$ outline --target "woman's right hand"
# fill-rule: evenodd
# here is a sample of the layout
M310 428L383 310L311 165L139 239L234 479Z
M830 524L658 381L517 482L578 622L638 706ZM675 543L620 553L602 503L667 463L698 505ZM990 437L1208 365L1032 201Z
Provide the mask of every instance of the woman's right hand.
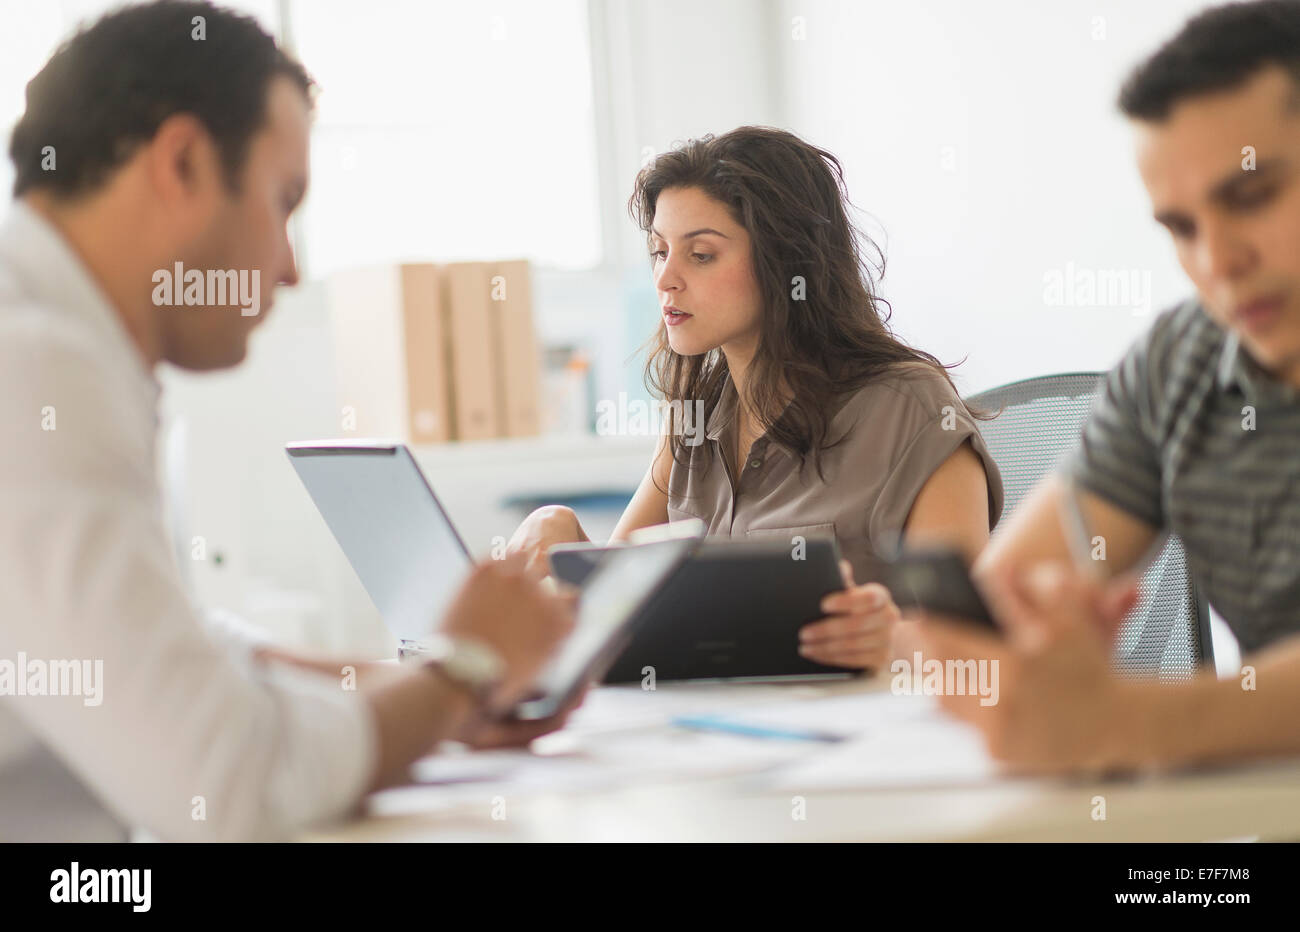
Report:
M526 559L526 572L534 578L539 579L551 573L547 553L551 546L561 543L588 542L589 538L584 532L574 511L567 506L549 505L537 509L526 517L507 544L506 554L523 553Z

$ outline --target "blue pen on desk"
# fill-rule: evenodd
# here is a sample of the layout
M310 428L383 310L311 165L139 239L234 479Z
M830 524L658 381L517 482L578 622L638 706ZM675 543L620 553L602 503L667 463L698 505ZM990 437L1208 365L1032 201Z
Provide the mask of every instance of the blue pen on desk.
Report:
M720 716L689 716L672 719L672 725L694 730L719 732L750 737L789 740L800 740L832 743L844 740L844 736L830 733L803 729L786 729L747 723Z

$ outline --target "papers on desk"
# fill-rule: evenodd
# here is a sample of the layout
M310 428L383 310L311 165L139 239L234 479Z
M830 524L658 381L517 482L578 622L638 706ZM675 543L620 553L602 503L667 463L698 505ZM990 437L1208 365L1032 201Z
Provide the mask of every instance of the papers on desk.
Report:
M754 774L796 758L805 749L802 742L757 741L739 736L695 733L683 730L659 729L600 734L599 740L581 739L562 733L534 742L534 750L456 751L424 758L412 768L412 777L419 785L387 790L370 798L371 814L396 815L467 805L487 805L496 797L510 798L547 793L574 793L618 789L636 784L732 777Z
M833 745L775 772L764 784L766 788L790 792L933 787L980 784L999 777L999 768L989 756L978 733L962 723L942 719L937 715L908 722L905 727L884 728L868 732L848 741Z
M886 693L872 692L814 699L747 704L742 708L720 712L718 717L777 730L818 732L846 739L853 739L887 730L906 727L913 722L934 719L937 709L922 697L894 696Z
M777 703L746 710L732 717L756 727L793 731L805 730L838 736L846 740L820 745L774 771L761 783L769 788L820 790L934 786L979 783L998 777L998 766L991 760L977 731L943 714L932 697L872 693L806 701Z
M452 752L424 758L412 769L412 777L421 784L459 785L509 782L513 790L539 791L584 789L668 779L715 777L755 772L799 757L808 750L795 742L757 741L747 737L676 730L657 730L619 734L603 734L598 741L572 740L564 733L534 743L534 750L503 750L483 752Z
M715 714L806 702L825 702L825 682L777 684L767 683L677 683L662 685L656 690L644 690L637 686L612 686L591 690L583 705L570 718L564 733L591 734L640 728L667 726L677 716Z
M628 786L633 783L733 777L748 789L776 792L800 792L981 783L998 775L976 732L942 715L931 698L871 692L826 696L824 686L684 686L645 692L635 687L596 689L562 732L537 740L529 750L446 753L422 759L411 771L419 787L387 791L381 810L391 813L489 799L493 796L556 792L570 793ZM673 719L709 716L745 725L750 734L673 727ZM843 739L835 742L754 736L766 730L775 735L808 731Z

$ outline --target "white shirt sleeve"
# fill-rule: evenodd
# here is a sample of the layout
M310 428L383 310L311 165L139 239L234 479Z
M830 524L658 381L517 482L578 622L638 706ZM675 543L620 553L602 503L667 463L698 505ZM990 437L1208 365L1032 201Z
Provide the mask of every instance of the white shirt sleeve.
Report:
M0 396L0 549L0 658L91 661L82 668L102 670L94 690L84 681L81 696L6 696L6 707L122 821L168 840L281 839L310 824L341 816L354 807L367 786L378 752L369 706L339 680L290 669L256 670L213 640L188 599L167 542L152 463L152 426L139 412L139 393L77 340L36 340L10 339L0 350L0 370L7 370Z
M202 609L201 619L208 634L229 651L241 656L248 656L255 648L273 643L271 637L263 630L232 611L217 607Z

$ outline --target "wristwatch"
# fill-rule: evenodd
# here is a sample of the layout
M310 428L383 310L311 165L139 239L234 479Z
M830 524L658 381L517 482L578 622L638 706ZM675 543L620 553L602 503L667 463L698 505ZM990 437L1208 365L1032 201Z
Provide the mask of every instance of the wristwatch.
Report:
M482 641L474 639L436 635L420 643L419 659L425 666L447 678L455 685L465 689L479 705L486 705L500 684L505 674L505 662L496 650Z

